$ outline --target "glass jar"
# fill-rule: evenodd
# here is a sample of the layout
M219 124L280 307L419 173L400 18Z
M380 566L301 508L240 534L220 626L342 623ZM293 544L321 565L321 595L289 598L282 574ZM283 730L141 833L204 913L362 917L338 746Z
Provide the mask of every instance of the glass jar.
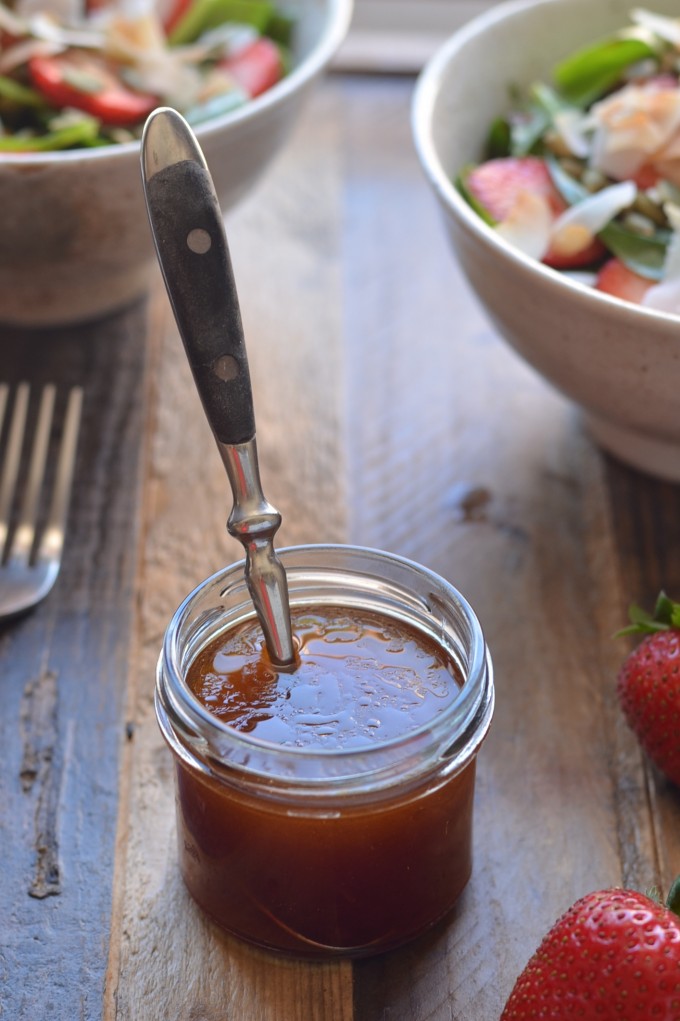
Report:
M381 743L332 750L284 747L230 727L211 714L190 690L186 682L188 666L208 643L254 615L241 561L201 583L178 608L167 629L157 672L156 709L160 727L175 759L180 866L186 886L199 905L225 930L262 947L308 957L339 955L362 956L393 948L427 929L451 909L470 877L475 758L492 718L494 693L491 662L477 618L458 591L434 573L407 560L375 550L329 545L291 548L279 551L287 573L291 607L339 606L378 613L414 628L444 651L460 680L454 698L443 712L413 731Z

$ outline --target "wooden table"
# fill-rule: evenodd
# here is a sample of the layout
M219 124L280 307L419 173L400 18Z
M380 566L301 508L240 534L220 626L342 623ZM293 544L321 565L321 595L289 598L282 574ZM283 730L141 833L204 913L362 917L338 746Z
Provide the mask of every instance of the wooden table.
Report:
M578 412L531 371L500 340L471 295L447 247L438 213L413 153L408 124L412 79L334 76L317 91L286 151L251 198L226 219L251 360L265 492L285 517L279 542L347 541L389 549L432 566L466 593L482 621L496 665L496 720L480 757L476 807L474 876L452 917L418 942L373 961L312 964L279 959L226 938L201 916L185 893L177 871L171 763L156 724L152 703L155 663L164 628L177 603L199 580L240 554L224 527L231 497L160 286L149 302L94 325L42 332L2 331L1 378L79 382L85 386L85 417L63 570L54 592L36 611L0 631L0 841L0 1014L9 1021L452 1021L496 1021L516 976L544 931L575 898L602 885L666 886L680 866L679 794L646 764L617 709L613 685L626 642L611 639L632 599L650 605L660 587L680 595L680 488L634 472L602 455L584 434Z

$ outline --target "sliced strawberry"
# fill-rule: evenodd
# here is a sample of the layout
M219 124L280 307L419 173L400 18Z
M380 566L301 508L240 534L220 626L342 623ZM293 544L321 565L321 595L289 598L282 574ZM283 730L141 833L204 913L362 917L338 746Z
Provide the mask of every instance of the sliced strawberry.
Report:
M655 186L661 178L660 172L650 163L645 163L639 168L631 178L640 190L646 190Z
M507 219L521 192L527 192L544 197L555 219L569 207L553 183L550 173L544 161L536 157L522 157L506 157L490 160L474 168L465 180L466 187L471 196L486 210L492 219L500 223ZM557 269L571 269L590 265L603 257L605 250L598 238L588 238L582 248L567 253L550 247L541 261Z
M285 70L280 49L272 39L262 36L234 55L220 61L218 66L229 74L251 98L255 98L273 86L283 77Z
M167 5L167 9L163 14L163 25L165 33L169 36L174 29L181 21L192 5L192 0L174 0Z
M617 258L612 258L606 262L599 272L595 284L595 288L626 301L633 303L640 304L645 294L653 285L652 281L641 276L630 269Z
M466 180L466 186L471 195L485 208L494 220L501 222L506 219L515 203L520 192L528 191L542 195L547 199L551 209L556 216L565 210L567 205L555 187L545 163L537 157L504 157L487 161L472 170Z
M567 254L551 247L542 260L545 264L557 269L565 270L586 267L602 259L606 252L605 246L595 236L584 247Z
M72 107L83 111L109 125L120 126L130 126L141 123L158 105L157 97L136 91L126 86L114 68L101 57L75 50L51 56L34 56L28 61L29 74L33 85L54 108Z

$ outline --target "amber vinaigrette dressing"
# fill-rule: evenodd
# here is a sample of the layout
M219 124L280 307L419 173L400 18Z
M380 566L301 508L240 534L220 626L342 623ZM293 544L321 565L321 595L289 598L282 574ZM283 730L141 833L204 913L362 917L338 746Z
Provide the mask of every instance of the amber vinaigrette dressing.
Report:
M268 657L258 622L253 619L213 642L198 655L189 668L186 681L190 689L211 712L232 727L277 744L301 747L332 748L355 747L396 738L431 720L453 702L461 683L454 667L434 641L395 620L371 612L332 606L314 609L296 608L291 615L298 661L294 671L278 671Z
M261 946L302 956L363 955L390 949L421 933L450 910L470 877L475 754L459 754L454 717L466 684L460 666L438 640L402 618L377 610L326 602L292 607L292 620L298 654L295 670L277 670L268 658L256 619L240 620L199 643L185 663L183 685L216 732L214 753L201 761L170 735L161 692L157 706L161 725L176 755L180 863L185 883L198 904L225 930ZM473 743L475 753L492 709L492 693L483 706L483 732Z
M466 882L471 871L470 828L474 765L450 783L425 797L416 789L380 808L361 805L340 814L309 818L289 814L275 805L247 805L185 775L180 778L180 796L184 807L186 864L190 888L205 910L219 920L228 918L233 929L246 931L254 906L259 911L258 942L283 942L293 950L306 946L365 947L377 939L400 942L404 931L419 929L432 915L444 912ZM400 736L432 718L452 701L459 687L453 668L434 644L404 625L371 613L326 607L315 612L299 609L292 614L300 664L293 673L276 671L265 652L259 625L254 621L211 643L190 665L187 684L208 709L229 725L275 743L322 749L352 747ZM229 859L238 882L222 883L219 879ZM422 889L423 870L427 870L427 890Z

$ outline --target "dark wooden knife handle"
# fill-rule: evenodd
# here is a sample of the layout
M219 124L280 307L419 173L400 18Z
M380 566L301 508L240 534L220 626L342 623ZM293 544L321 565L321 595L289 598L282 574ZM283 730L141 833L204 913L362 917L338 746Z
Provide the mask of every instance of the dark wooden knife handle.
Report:
M204 409L216 439L222 443L232 445L248 442L255 434L252 392L239 304L222 216L209 172L194 160L183 160L156 172L146 184L147 202L160 264L176 320Z

